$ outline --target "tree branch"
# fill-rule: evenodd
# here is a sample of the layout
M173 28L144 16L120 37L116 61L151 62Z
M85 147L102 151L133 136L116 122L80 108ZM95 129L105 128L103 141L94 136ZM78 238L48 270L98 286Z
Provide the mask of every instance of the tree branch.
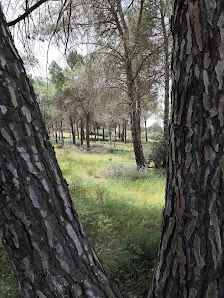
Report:
M31 7L25 11L26 12L21 15L16 19L12 21L7 23L8 27L13 26L22 20L26 18L36 9L44 3L48 1L49 0L41 0L39 1Z

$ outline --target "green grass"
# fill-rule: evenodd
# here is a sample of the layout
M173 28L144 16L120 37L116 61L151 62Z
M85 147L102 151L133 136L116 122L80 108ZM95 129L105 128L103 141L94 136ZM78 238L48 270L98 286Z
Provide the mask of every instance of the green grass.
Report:
M12 298L18 298L20 297L19 293L18 288L15 277L12 275L11 268L6 255L5 253L2 245L0 241L0 298L7 298L11 297Z
M161 212L164 201L165 173L161 170L148 169L142 172L137 172L133 152L133 148L131 144L116 143L116 146L102 142L92 142L91 153L87 153L84 148L66 144L64 149L56 149L56 154L64 176L68 182L71 194L85 230L96 250L111 278L117 282L120 289L125 297L143 297L149 288L157 256L161 227ZM5 279L3 287L3 293L9 285ZM0 298L15 296L10 296L0 296ZM150 145L144 144L145 148Z
M85 229L97 252L104 264L111 278L117 281L122 292L129 297L143 297L149 288L156 261L161 229L161 212L164 200L165 174L163 170L157 170L151 169L141 172L137 171L131 144L121 144L117 143L115 152L108 150L114 147L107 144L98 149L98 144L94 144L90 153L86 153L86 150L78 151L71 146L67 146L67 150L56 150L57 155L61 169L69 185L73 200ZM100 154L97 152L101 150Z

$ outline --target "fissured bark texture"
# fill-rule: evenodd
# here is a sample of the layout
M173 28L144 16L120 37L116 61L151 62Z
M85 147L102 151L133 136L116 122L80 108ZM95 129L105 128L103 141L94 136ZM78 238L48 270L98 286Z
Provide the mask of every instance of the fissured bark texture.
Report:
M3 15L0 10L0 224L3 234L3 241L12 264L13 270L19 282L22 297L37 298L64 297L121 297L109 281L106 273L84 233L71 199L66 182L62 177L61 172L58 166L53 149L50 144L32 88L26 76L22 62L14 46Z
M224 65L224 0L202 0L198 1L182 0L175 0L174 5L174 13L172 21L172 27L174 43L172 65L173 82L169 158L169 165L166 190L166 201L163 216L163 228L157 268L149 297L167 298L172 297L206 297L210 298L219 297L224 297L224 233L224 187L223 183L224 175L224 85L223 77Z

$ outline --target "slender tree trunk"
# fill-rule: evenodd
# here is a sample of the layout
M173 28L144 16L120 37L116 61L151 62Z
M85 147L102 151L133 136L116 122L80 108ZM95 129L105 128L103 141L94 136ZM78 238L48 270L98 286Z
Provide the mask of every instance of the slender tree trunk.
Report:
M79 123L78 120L76 124L77 132L77 138L80 139L79 130Z
M88 152L90 149L90 128L89 124L90 116L88 112L86 115L86 147Z
M137 166L137 170L145 168L146 166L141 140L141 135L139 127L139 117L137 108L137 96L134 83L132 65L131 61L128 54L126 52L126 71L127 77L128 93L130 104L131 122L131 126L132 138L135 156Z
M94 123L94 140L96 143L96 127Z
M116 127L115 125L115 131L114 129L115 137L116 138L114 138L116 143L117 139L117 136Z
M72 135L72 141L74 145L76 143L75 136L74 121L73 122L72 117L70 117L70 123Z
M83 124L83 119L81 119L80 133L81 137L81 147L83 144L84 137Z
M76 140L75 127L75 121L73 124L73 132L72 136L73 140L73 144L76 144Z
M60 126L61 138L61 142L62 146L64 146L64 142L63 129L63 123L62 120Z
M120 139L121 138L121 134L120 123L118 126L118 138Z
M126 145L127 137L127 125L125 119L124 121L124 142Z
M112 138L111 125L109 128L109 143L112 144Z
M137 115L138 127L140 135L140 139L141 137L141 93L140 89L141 91L140 80L138 76L137 75L136 82L136 99L137 97L136 104L136 111Z
M124 138L125 134L125 120L123 120L122 127L122 135L121 136L122 142L125 142L125 136Z
M164 63L165 73L165 89L164 108L164 115L163 119L164 125L164 138L167 142L168 141L169 131L169 101L170 103L169 96L169 86L170 74L169 67L170 69L169 56L169 38L166 26L165 19L165 7L167 4L167 0L165 0L164 4L164 0L160 0L160 13L162 29L164 42L164 53L165 59Z
M103 140L105 140L105 130L103 126Z
M57 128L56 126L55 133L55 141L57 145L58 143L58 139L57 132Z
M56 297L62 298L83 297L120 297L119 293L113 287L109 281L106 273L84 233L69 193L66 181L62 177L54 152L46 132L33 90L26 75L22 62L13 44L2 13L0 11L0 69L1 73L0 82L0 153L0 226L2 230L3 242L11 261L13 270L20 284L21 298Z
M224 236L223 232L224 218L224 155L223 151L224 137L224 85L223 81L224 55L223 27L224 23L224 4L222 0L213 1L205 1L175 0L174 5L173 27L174 47L172 66L173 75L172 106L170 137L169 162L166 192L166 201L163 216L163 226L158 265L149 297L205 297L209 298L218 297L224 297Z
M148 142L148 138L147 129L147 122L145 118L145 138L146 142Z

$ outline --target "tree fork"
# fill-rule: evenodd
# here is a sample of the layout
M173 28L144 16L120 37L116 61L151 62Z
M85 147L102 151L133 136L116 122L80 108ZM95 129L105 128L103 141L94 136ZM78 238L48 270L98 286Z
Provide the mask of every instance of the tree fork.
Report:
M163 215L163 225L158 264L149 296L162 298L171 297L205 297L209 298L218 297L224 297L224 273L223 269L224 257L224 236L223 232L224 216L224 182L224 154L223 150L224 138L224 87L223 82L224 60L224 43L223 39L224 21L224 4L223 0L209 1L175 0L174 5L174 15L172 21L172 27L174 43L172 61L173 83L169 157L165 207Z
M15 274L20 285L21 294L22 298L71 297L121 297L119 293L109 280L105 271L84 233L69 193L66 181L62 177L61 171L58 166L53 148L50 143L41 116L34 92L27 77L21 60L14 46L3 15L0 8L0 94L0 191L0 224L3 236L3 242L8 253Z

